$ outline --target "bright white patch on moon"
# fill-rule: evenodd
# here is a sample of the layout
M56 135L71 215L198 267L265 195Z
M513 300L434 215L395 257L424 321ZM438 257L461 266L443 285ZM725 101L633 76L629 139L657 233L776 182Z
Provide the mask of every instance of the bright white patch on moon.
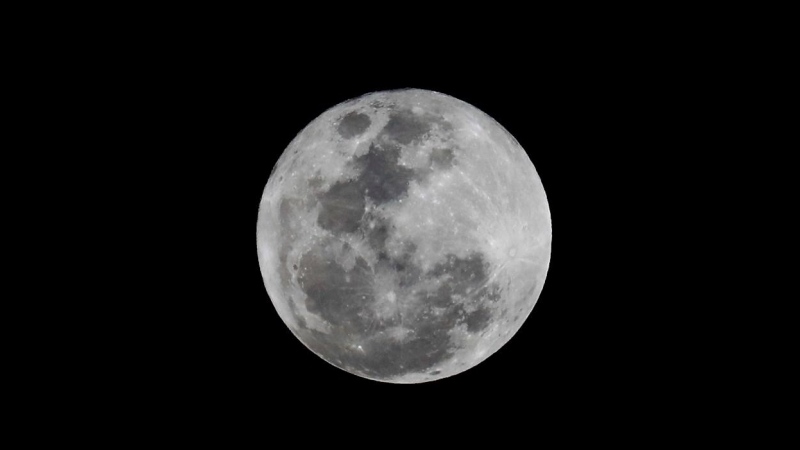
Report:
M272 171L261 201L257 226L257 243L260 266L266 288L280 317L303 344L332 365L365 378L396 383L418 383L451 376L475 366L508 342L529 315L542 290L549 263L552 232L549 209L543 186L528 155L503 127L477 108L447 95L420 89L372 93L333 107L311 122L288 146Z

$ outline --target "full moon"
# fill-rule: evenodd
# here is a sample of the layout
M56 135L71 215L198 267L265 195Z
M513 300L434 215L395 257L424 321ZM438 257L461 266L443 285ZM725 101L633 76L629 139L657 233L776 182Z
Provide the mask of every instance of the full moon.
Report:
M295 137L274 166L261 199L257 223L257 250L265 287L281 319L305 346L328 363L357 376L389 383L421 383L452 376L476 366L508 342L528 318L542 290L550 261L552 229L549 208L543 185L527 153L510 133L488 115L464 101L436 92L411 89L371 93L342 103L322 113Z

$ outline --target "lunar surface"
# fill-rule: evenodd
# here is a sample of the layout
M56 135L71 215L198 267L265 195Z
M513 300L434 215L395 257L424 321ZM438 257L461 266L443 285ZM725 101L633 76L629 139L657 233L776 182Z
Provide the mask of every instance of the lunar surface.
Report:
M551 257L551 214L542 184L528 155L508 131L486 114L465 102L443 94L420 89L371 93L332 107L310 123L288 146L273 169L260 204L257 226L257 247L261 271L269 295L280 317L304 345L330 364L361 377L392 383L420 383L451 376L475 366L508 342L528 317L542 290Z

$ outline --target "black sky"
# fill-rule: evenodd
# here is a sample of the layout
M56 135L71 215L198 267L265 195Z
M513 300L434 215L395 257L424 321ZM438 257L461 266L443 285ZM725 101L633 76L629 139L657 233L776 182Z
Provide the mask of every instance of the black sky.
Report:
M165 373L160 388L200 403L207 402L242 408L283 408L297 412L312 404L334 404L350 410L374 403L432 412L440 404L479 408L515 403L526 405L546 404L566 408L572 403L589 404L664 395L664 374L673 370L661 361L669 360L665 290L657 254L680 249L664 249L662 219L651 206L653 198L661 198L664 188L648 180L669 142L656 114L668 93L643 74L647 69L624 58L605 56L468 55L424 61L409 57L401 69L384 58L318 60L312 51L285 59L229 49L188 57L156 82L159 102L151 122L165 131L149 153L162 161L147 175L170 187L155 207L167 249L158 259L158 279L169 285L152 300L158 339L154 338L153 370ZM455 377L422 385L400 386L365 380L331 366L307 350L280 320L268 297L259 271L255 235L258 204L274 163L296 134L323 111L341 102L372 91L410 87L437 91L462 99L490 115L510 131L528 153L542 179L551 211L553 232L552 255L546 283L535 308L516 336L490 359Z

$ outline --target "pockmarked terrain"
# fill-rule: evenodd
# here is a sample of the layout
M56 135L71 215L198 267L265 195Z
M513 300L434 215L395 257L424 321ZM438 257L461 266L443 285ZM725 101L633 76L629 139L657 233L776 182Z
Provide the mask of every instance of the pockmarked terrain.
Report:
M261 271L269 295L280 317L303 344L330 364L359 376L394 383L418 383L451 376L474 366L502 347L520 328L541 294L549 264L552 233L549 208L542 183L526 151L500 124L471 105L444 94L419 89L371 93L333 107L311 122L288 146L273 169L260 204L257 227L257 246Z

